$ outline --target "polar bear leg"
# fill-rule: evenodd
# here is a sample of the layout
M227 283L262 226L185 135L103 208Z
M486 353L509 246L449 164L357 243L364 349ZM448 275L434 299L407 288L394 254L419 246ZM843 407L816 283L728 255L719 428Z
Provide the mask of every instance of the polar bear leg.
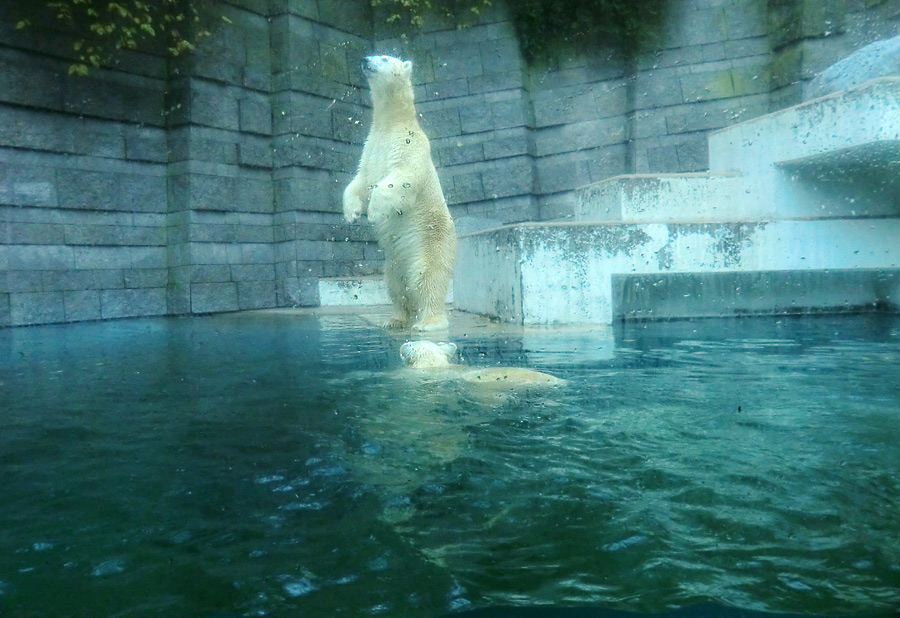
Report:
M408 328L412 318L412 311L410 310L409 291L405 274L401 264L386 255L384 276L389 296L393 305L394 315L384 324L384 328L391 330Z
M428 331L445 330L449 325L445 310L445 300L447 288L443 285L443 294L439 282L429 281L418 292L419 301L416 322L412 325L412 330L424 332Z

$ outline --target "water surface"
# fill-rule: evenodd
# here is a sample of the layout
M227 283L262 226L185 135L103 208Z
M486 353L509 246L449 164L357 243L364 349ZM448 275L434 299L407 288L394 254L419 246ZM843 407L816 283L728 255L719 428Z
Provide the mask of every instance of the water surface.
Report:
M496 397L453 382L413 376L400 368L397 339L353 315L254 313L227 316L137 320L0 330L0 616L427 616L491 605L588 605L657 612L707 600L754 610L852 614L882 612L900 607L900 318L884 316L791 319L767 318L632 324L595 332L477 328L455 338L467 364L530 366L568 379L567 389Z

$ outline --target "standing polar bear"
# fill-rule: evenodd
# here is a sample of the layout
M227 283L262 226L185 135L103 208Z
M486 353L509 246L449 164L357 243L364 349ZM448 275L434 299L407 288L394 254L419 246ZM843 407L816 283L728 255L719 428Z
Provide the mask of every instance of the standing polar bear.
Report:
M444 307L456 252L455 230L430 153L430 145L417 120L411 79L412 63L388 56L373 56L363 59L363 69L370 85L373 107L372 125L365 143L358 171L343 193L344 218L351 223L366 213L385 256L385 280L394 309L394 315L384 326L388 328L409 328L419 331L443 330L449 326Z

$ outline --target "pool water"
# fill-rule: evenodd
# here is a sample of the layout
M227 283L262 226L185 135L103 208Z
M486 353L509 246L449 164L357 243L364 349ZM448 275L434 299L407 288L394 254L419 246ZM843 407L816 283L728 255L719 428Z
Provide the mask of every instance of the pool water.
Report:
M434 616L474 608L505 605L601 606L654 613L703 601L767 611L841 614L876 613L900 608L900 318L892 315L638 323L591 331L484 327L454 336L466 364L528 366L567 379L565 388L496 394L402 369L397 349L402 341L352 314L262 312L210 317L135 320L0 330L0 616Z

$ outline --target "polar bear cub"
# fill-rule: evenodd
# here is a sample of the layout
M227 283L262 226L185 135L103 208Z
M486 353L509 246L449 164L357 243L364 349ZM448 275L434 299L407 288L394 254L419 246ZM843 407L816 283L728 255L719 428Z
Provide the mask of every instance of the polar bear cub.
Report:
M537 387L562 386L567 382L552 375L525 368L502 367L470 368L452 363L458 347L452 343L436 343L429 341L411 341L403 344L400 349L400 354L405 366L417 369L444 369L454 371L457 378L468 384L477 385L482 389L497 390Z
M455 230L430 153L430 145L417 120L411 79L412 63L388 56L371 56L364 59L363 68L369 82L373 104L372 126L365 142L358 171L343 193L343 211L345 220L351 223L366 213L385 256L384 278L394 309L394 316L384 325L388 328L409 328L420 331L442 330L449 326L445 311L445 302L456 252Z

